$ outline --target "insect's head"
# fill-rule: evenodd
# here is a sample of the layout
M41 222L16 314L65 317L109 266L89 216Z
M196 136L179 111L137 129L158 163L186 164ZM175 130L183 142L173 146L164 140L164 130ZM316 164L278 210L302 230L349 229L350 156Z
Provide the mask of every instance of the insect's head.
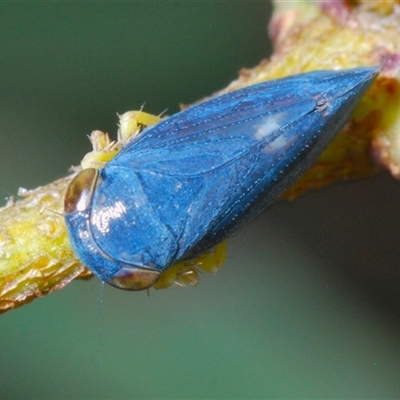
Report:
M96 265L96 268L90 268L100 279L111 285L120 289L136 291L146 289L154 285L159 278L160 273L157 269L136 265L128 264L118 260L113 259L101 250L93 237L90 227L90 219L92 212L92 198L99 181L99 171L94 168L88 168L79 172L71 182L67 190L64 201L64 207L65 217L73 249L80 259L86 265L91 266Z

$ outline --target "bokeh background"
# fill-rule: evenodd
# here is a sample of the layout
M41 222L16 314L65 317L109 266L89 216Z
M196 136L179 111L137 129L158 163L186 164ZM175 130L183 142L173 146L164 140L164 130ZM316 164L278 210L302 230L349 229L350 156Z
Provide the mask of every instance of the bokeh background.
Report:
M257 398L400 398L400 215L398 204L400 185L385 174L373 179L338 185L306 195L292 203L278 203L229 240L229 257L222 270L214 277L202 275L199 287L188 289L175 287L164 291L129 293L106 287L101 301L99 280L77 281L62 290L0 317L0 398L190 399ZM266 29L271 10L269 2L128 2L22 2L0 4L0 184L1 198L16 193L18 187L32 188L63 176L70 165L77 164L90 147L86 136L95 128L116 134L116 113L137 109L146 101L145 111L157 114L167 109L169 114L177 111L179 103L190 103L221 88L235 78L240 68L254 66L271 51Z

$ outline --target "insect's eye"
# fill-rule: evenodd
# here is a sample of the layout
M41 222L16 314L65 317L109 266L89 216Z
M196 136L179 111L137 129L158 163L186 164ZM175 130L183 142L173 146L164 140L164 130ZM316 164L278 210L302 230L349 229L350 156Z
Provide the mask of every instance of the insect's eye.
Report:
M76 175L70 183L64 198L64 213L69 214L78 211L82 211L86 209L90 204L93 192L97 181L98 173L96 169L92 168L88 168L83 170Z
M154 283L158 280L160 276L160 272L152 269L146 269L138 267L131 265L127 265L122 268L106 282L111 285L120 289L127 290L136 291L146 289L154 285Z

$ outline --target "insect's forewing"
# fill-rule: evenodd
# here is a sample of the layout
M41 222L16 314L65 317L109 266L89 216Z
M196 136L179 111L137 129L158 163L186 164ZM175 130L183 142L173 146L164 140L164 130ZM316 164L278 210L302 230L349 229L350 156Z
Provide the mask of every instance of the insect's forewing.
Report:
M94 194L92 202L91 231L99 248L112 259L162 269L179 260L196 254L215 245L260 212L309 167L321 151L343 126L355 105L376 74L376 69L361 68L342 72L321 71L264 83L222 96L177 114L149 129L128 144L124 150L101 171L101 181Z

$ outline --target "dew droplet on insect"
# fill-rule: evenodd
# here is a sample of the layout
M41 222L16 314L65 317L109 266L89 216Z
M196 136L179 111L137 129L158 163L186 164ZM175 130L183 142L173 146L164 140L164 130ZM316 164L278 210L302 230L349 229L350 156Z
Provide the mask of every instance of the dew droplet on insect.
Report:
M277 131L280 127L280 125L281 121L285 118L286 112L282 112L280 113L266 116L259 125L256 130L254 136L257 140L261 140L268 136L271 132Z

